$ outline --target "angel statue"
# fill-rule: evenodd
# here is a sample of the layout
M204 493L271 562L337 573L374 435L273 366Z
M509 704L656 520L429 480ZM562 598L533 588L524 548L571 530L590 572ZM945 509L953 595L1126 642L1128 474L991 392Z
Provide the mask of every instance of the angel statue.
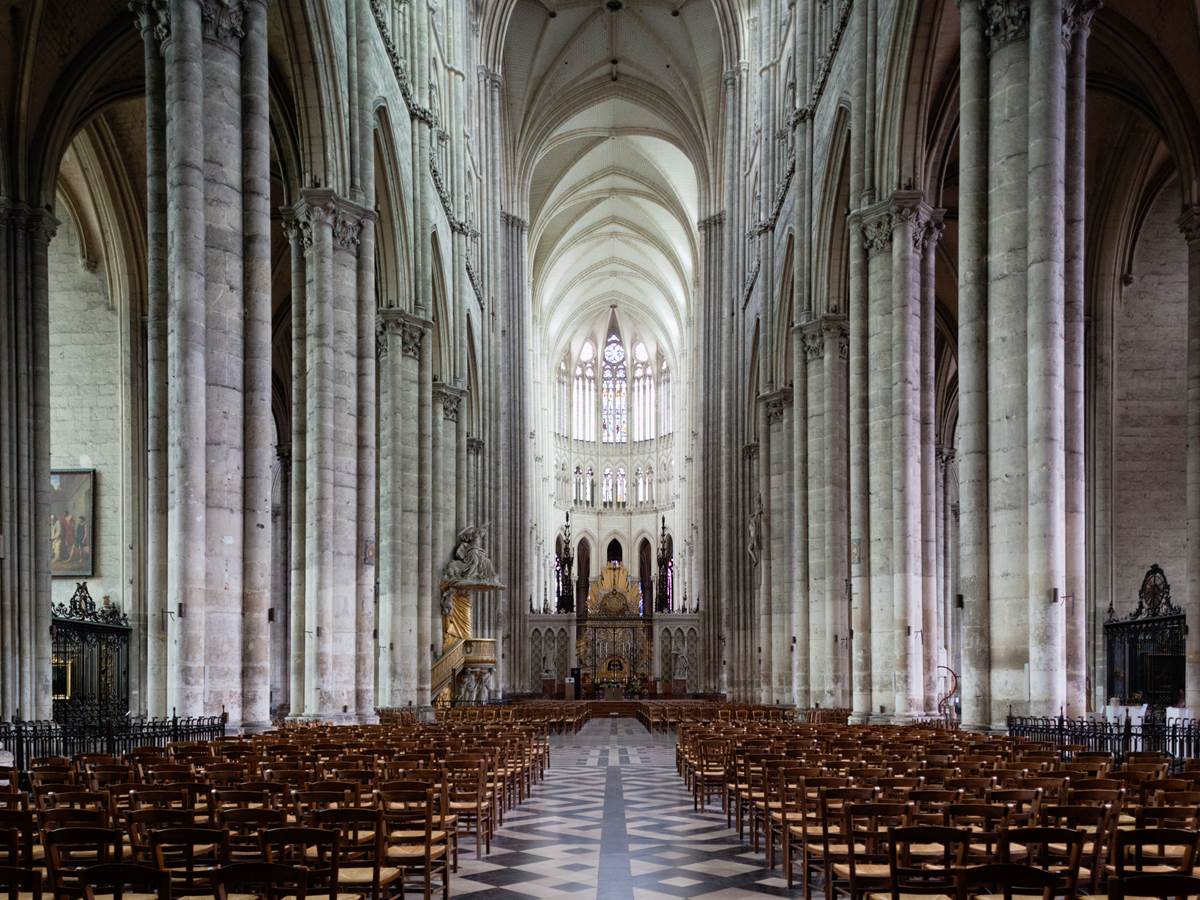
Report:
M486 534L486 526L468 526L460 531L457 538L458 542L451 561L446 565L443 575L443 583L448 586L501 587L496 572L483 545Z

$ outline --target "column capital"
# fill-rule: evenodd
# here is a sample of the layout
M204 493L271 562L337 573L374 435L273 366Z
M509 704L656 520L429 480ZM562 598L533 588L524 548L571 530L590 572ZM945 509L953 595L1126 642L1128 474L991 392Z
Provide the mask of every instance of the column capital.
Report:
M929 210L929 216L923 228L913 231L914 248L923 254L928 250L934 250L944 235L945 229L944 218L946 210L942 208L934 208Z
M824 326L823 317L817 317L801 323L796 326L807 359L812 360L821 359L824 353L825 345Z
M993 53L1009 43L1027 39L1029 34L1030 0L981 0L985 23L985 36L990 40L989 53Z
M776 424L782 420L785 413L792 405L793 399L793 392L791 387L783 387L772 391L760 394L758 400L765 405L766 417L768 425Z
M500 215L502 224L519 229L523 232L528 230L528 223L522 218L510 212L501 211Z
M130 0L128 7L135 17L136 26L144 41L160 44L165 43L169 37L171 20L169 7L166 0Z
M869 255L891 251L894 211L890 201L881 201L858 211L859 226L862 232L863 244Z
M951 446L938 444L935 448L935 453L936 463L940 466L944 468L955 460L956 456L956 450Z
M484 442L481 438L475 437L468 437L467 442L467 450L468 454L477 456L482 455L484 448Z
M388 356L390 339L395 336L400 342L399 347L403 355L418 360L421 354L424 335L432 328L432 322L401 309L393 308L381 308L377 311L376 346L377 356L382 359Z
M743 448L743 459L749 461L756 460L759 455L759 442L752 442L744 445Z
M908 226L912 226L912 240L915 249L920 249L920 243L927 225L931 221L932 209L925 201L923 192L914 190L894 191L889 199L893 215L892 220L893 229Z
M241 49L241 40L244 35L243 24L246 6L245 0L200 0L203 32L204 40L219 43L236 53Z
M47 246L56 233L60 222L47 210L25 208L22 225L27 232L32 242L43 247Z
M1193 204L1188 206L1177 221L1188 245L1200 247L1200 204Z
M713 214L701 220L697 223L699 231L706 231L710 229L721 227L724 223L724 212L722 211Z
M301 191L301 199L290 208L284 208L284 228L289 240L298 237L306 249L312 244L311 228L315 225L330 225L335 248L357 251L363 222L369 220L373 221L376 215L373 210L345 198L328 188L310 188ZM289 231L289 220L299 231Z
M1102 5L1102 0L1066 0L1063 8L1062 35L1064 44L1069 46L1071 39L1076 35L1086 37L1090 31L1092 20Z
M466 398L466 389L459 388L440 381L435 381L432 388L434 402L442 405L444 420L453 422L457 421L461 402Z
M848 360L848 318L845 314L827 313L820 317L821 329L826 345L825 353L835 353L840 360Z

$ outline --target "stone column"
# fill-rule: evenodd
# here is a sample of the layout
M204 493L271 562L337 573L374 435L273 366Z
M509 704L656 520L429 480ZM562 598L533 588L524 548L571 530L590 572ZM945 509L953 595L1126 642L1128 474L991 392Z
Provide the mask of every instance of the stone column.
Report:
M791 597L785 583L788 553L788 536L796 534L791 519L790 499L792 493L787 479L792 459L790 409L793 391L783 387L764 398L767 428L771 432L770 485L773 501L771 507L773 522L769 534L772 574L769 598L771 618L771 670L769 703L792 705L793 663Z
M753 638L757 649L758 679L751 687L752 702L770 703L774 686L773 642L773 597L772 536L775 530L772 517L776 514L771 482L772 464L772 443L771 426L768 418L766 396L759 394L754 412L758 421L759 453L757 478L753 490L757 493L762 512L759 534L760 543L757 585L751 596L753 629Z
M935 456L935 430L936 422L935 399L936 346L935 335L936 311L935 276L937 246L944 228L942 221L944 210L934 210L923 232L915 236L920 257L920 435L922 553L922 636L925 712L935 713L937 694L936 673L940 632L938 628L937 529L937 509L938 471Z
M892 210L890 202L885 201L861 210L862 239L868 254L866 329L866 425L868 432L867 460L869 505L867 519L869 526L866 554L869 564L871 695L871 716L889 716L895 714L898 679L892 561L893 528L891 383L892 377L892 335L890 326L892 301Z
M270 725L270 635L268 612L271 605L271 560L272 538L271 493L274 424L271 411L272 327L270 229L270 169L266 0L249 0L243 22L241 85L242 96L243 296L245 325L244 342L245 468L243 586L242 608L243 650L241 681L243 727L258 731Z
M144 1L133 5L143 40L146 87L147 241L147 352L147 462L146 585L148 608L146 646L147 653L146 712L161 717L169 712L167 705L167 508L168 504L167 447L168 397L167 368L167 213L165 91L166 82L162 44L167 28L158 18L162 9Z
M821 318L823 349L822 353L823 423L823 480L825 488L824 528L823 532L827 645L829 653L829 702L830 706L845 707L851 702L848 680L850 672L851 627L848 591L849 572L847 555L848 533L848 439L846 418L848 381L848 340L846 316L827 314Z
M1066 714L1073 717L1082 716L1088 708L1087 685L1087 627L1089 599L1087 592L1086 443L1085 420L1085 299L1084 295L1085 213L1086 78L1087 44L1091 21L1100 4L1099 0L1073 0L1066 4L1067 28L1070 32L1066 87L1065 241L1064 272L1065 363L1065 401L1064 426L1066 501L1066 592L1069 598L1066 608Z
M49 624L50 616L48 529L49 479L49 411L48 246L58 223L48 212L0 199L0 461L5 476L0 481L0 641L10 651L0 655L0 717L49 718L51 713Z
M812 706L810 671L812 647L810 637L809 540L810 520L809 516L808 439L808 370L806 344L803 326L798 321L793 327L792 341L793 363L793 457L792 469L793 487L793 534L794 590L792 603L793 685L794 702L799 709L806 709Z
M455 439L459 405L463 391L440 381L435 381L433 388L432 445L430 490L432 495L432 550L433 580L431 638L435 656L440 654L442 643L442 627L440 611L440 588L441 574L455 548L455 515L454 502L456 490Z
M362 217L357 260L357 483L356 598L355 685L354 707L359 721L373 721L375 716L376 644L386 645L386 632L379 628L376 616L378 494L377 489L377 442L376 351L375 215L371 213ZM373 153L367 148L363 156L369 163ZM364 141L370 143L369 127L364 134Z
M962 719L964 726L975 727L990 725L990 594L988 508L989 477L987 348L988 344L988 63L984 16L977 2L960 0L960 104L959 273L959 325L958 344L959 388L960 500L962 511L959 553L964 604L962 612Z
M937 443L934 448L935 456L935 496L934 500L935 536L934 570L935 574L934 604L935 608L934 640L934 711L941 692L938 688L938 665L949 665L949 621L947 599L946 557L949 550L946 540L946 514L945 491L946 469L946 447Z
M306 694L309 685L315 685L315 679L309 669L310 660L315 662L308 652L310 641L306 625L311 616L305 592L307 457L307 409L306 386L307 356L307 287L305 273L305 257L311 245L311 230L306 219L285 218L284 231L289 241L291 261L291 310L292 356L291 390L292 406L291 451L291 478L289 488L289 626L290 630L289 679L289 710L292 717L303 716L307 705Z
M987 313L986 338L975 336L975 347L987 346L986 382L976 382L975 390L987 389L987 505L991 686L991 725L1002 726L1010 705L1017 714L1028 709L1028 662L1030 621L1027 426L1027 228L1029 85L1028 0L988 6L985 31L990 39L990 96L988 104L987 220L987 295L976 308ZM965 494L974 490L971 456L980 444L964 441ZM973 523L966 524L964 542L971 543ZM964 588L969 588L971 573L964 570ZM1049 599L1042 593L1038 601L1049 606ZM968 640L963 657L967 658L972 643Z
M167 704L185 716L205 713L205 630L207 553L197 548L207 548L206 437L207 426L205 281L205 147L196 137L204 133L204 88L201 7L195 0L172 0L170 7L170 34L165 43L169 260L168 339L168 383L172 386L168 415L168 476L169 480L167 609L176 616Z
M894 623L897 658L896 715L901 718L921 713L925 708L924 660L921 650L925 637L923 631L922 488L920 432L920 268L918 255L931 212L918 192L893 193L892 292L891 326L892 344L892 407L891 458L892 462Z
M419 670L424 665L426 686L429 678L428 634L421 645L422 607L418 596L417 563L417 539L419 516L417 497L419 486L418 395L419 361L429 323L413 314L397 309L383 309L379 311L380 405L380 609L386 608L391 627L389 705L394 706L418 706Z
M824 374L825 337L821 319L814 319L804 323L802 332L806 362L805 382L807 389L805 404L807 415L807 468L808 519L804 537L807 544L809 621L809 632L798 639L808 641L811 702L826 707L832 705L832 662L834 658L832 625L826 587L825 520L828 495L825 459L826 445L825 430L827 409L825 403Z
M1032 3L1029 36L1030 84L1037 87L1029 93L1027 292L1027 418L1029 631L1028 638L1030 713L1052 717L1063 712L1066 699L1066 529L1066 495L1064 441L1064 214L1065 54L1062 38L1062 17L1060 3Z
M1188 249L1188 355L1188 415L1187 498L1188 532L1187 548L1188 558L1188 587L1186 613L1191 621L1200 621L1200 204L1193 204L1186 208L1179 221ZM1186 699L1188 707L1200 706L1200 628L1190 627L1187 636L1186 663Z

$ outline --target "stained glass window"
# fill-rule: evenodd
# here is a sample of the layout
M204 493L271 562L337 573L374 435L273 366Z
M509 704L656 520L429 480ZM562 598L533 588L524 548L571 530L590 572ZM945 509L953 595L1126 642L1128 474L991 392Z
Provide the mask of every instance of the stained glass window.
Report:
M603 472L602 489L602 500L604 505L612 505L614 501L614 478L612 468L606 467Z
M616 477L616 501L618 505L624 505L627 501L627 483L626 472L623 467L618 467Z
M627 439L627 379L625 350L615 332L609 336L604 351L604 364L602 376L601 412L602 416L602 442L607 443L624 443Z
M594 348L591 341L586 341L580 354L580 361L575 367L574 374L573 435L576 440L594 441L596 428L595 417L596 386L595 379Z

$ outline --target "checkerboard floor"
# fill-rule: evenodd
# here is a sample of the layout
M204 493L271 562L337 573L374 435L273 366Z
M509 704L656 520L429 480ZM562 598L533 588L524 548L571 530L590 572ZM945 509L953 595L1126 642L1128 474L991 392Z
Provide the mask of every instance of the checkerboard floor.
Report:
M765 868L763 853L754 853L726 824L719 809L702 814L693 813L692 798L674 769L674 735L650 734L635 719L590 720L578 734L555 737L545 782L535 787L534 795L508 814L492 843L492 853L476 861L472 842L464 840L458 874L451 879L452 896L472 899L574 897L603 900L650 900L654 898L724 898L801 896L799 887L789 892L778 868L773 872Z

